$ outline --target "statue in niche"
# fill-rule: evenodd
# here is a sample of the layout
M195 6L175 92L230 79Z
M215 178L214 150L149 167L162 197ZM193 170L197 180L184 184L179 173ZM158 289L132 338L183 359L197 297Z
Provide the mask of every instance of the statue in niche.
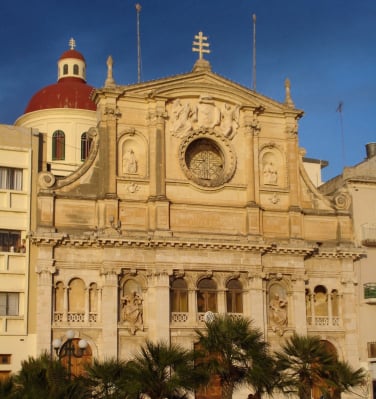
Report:
M125 153L123 159L123 173L128 174L133 174L137 173L138 167L138 163L133 149L129 148Z
M208 95L201 95L198 103L196 107L194 116L199 128L213 128L220 124L221 113L217 106L216 106L212 97Z
M135 291L131 293L126 295L122 299L122 322L128 322L130 326L130 330L133 335L135 334L137 330L143 330L143 301L142 296Z
M190 105L181 103L180 99L176 99L173 103L172 110L172 123L170 131L174 136L181 137L187 133L192 129L192 123L190 119L192 115L192 111Z
M263 183L266 184L273 185L277 185L278 183L278 172L272 160L268 160L264 165L263 170Z
M227 138L231 137L232 136L239 125L238 123L239 119L239 106L232 107L232 106L226 103L222 106L221 117L220 132Z
M271 297L269 303L269 318L270 324L273 330L281 335L283 335L284 330L287 325L288 318L287 315L287 301L281 297L279 293L274 293Z

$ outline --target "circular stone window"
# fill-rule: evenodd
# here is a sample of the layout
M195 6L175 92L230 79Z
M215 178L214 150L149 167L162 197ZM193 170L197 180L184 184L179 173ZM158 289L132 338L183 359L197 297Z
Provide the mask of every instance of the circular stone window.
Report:
M188 136L182 143L180 147L180 162L183 170L188 178L201 186L208 187L217 187L228 181L233 175L235 168L235 158L229 142L221 136L214 133L195 132Z

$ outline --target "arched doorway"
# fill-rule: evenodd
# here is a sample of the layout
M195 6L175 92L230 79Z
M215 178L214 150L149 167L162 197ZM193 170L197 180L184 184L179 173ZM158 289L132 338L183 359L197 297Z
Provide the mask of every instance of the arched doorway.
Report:
M71 377L76 377L85 374L85 364L92 364L92 351L90 346L88 343L81 357L79 345L80 338L75 338L69 341L72 342L67 341L63 344L60 350L60 353L65 355L60 356L60 360L62 364L68 371ZM73 350L69 351L69 347L68 345L72 345ZM75 354L80 354L79 356L75 356ZM69 356L70 351L71 353Z

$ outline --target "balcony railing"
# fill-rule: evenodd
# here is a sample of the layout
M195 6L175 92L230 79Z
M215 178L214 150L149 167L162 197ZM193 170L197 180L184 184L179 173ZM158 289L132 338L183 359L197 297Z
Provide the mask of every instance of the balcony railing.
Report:
M367 283L363 285L364 289L364 298L366 303L372 304L376 304L376 283Z
M313 326L321 328L330 327L340 327L340 318L336 316L329 317L327 316L318 316L314 317L308 316L307 319L307 323L309 326Z
M376 246L376 223L366 223L361 226L362 228L362 244L366 246Z

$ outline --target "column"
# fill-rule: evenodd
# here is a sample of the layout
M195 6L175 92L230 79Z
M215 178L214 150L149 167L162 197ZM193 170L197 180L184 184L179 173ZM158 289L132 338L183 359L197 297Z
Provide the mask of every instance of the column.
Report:
M169 230L170 226L169 221L169 203L166 197L166 164L165 141L165 120L166 116L165 109L165 105L163 101L157 101L151 104L150 103L149 116L150 161L150 181L149 204L149 229L163 231Z
M102 349L101 358L117 358L117 340L118 330L117 326L118 314L118 277L116 272L112 270L105 270L104 273L105 280L102 293L102 340L103 344Z
M249 303L245 308L245 316L250 318L254 320L255 326L261 329L265 336L267 331L267 318L265 298L266 297L263 284L263 278L262 274L256 274L249 277Z
M148 307L148 318L146 322L149 329L149 338L154 341L163 340L169 343L170 339L170 322L169 305L170 297L169 276L166 271L153 271L148 277L147 305Z
M85 308L84 317L84 321L86 324L89 323L90 307L90 297L89 299L90 294L90 290L89 288L85 288Z
M303 276L297 276L295 281L293 285L293 294L292 292L294 314L292 315L296 330L297 333L305 335L307 332L307 320L306 313L305 290L305 282ZM289 320L289 325L293 324Z
M260 217L260 209L258 205L259 201L259 168L258 164L259 140L259 133L261 129L258 116L261 110L254 110L252 114L248 111L245 115L246 141L246 148L248 156L246 161L246 172L249 177L247 183L247 218L248 234L259 235L261 226Z
M332 306L332 296L329 292L327 295L328 299L328 324L329 326L333 326Z
M196 290L194 289L189 289L188 296L188 300L189 320L189 324L193 324L196 323L197 317L197 313L196 294Z
M70 288L64 286L63 306L63 322L67 322L68 320L68 306L69 290Z
M53 259L38 259L36 268L37 278L37 288L38 296L36 316L37 353L38 355L44 352L50 353L52 348L52 313L53 303L52 299L53 275L56 272Z

